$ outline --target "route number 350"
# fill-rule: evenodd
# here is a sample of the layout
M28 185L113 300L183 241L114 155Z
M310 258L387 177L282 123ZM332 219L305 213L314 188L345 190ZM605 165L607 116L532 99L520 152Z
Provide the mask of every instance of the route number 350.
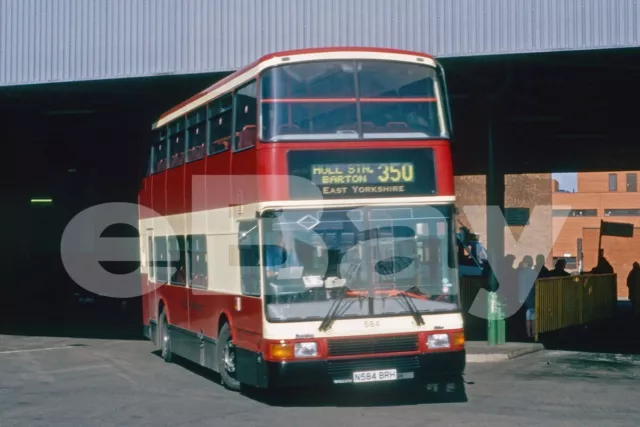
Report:
M379 327L380 325L380 321L366 320L368 321L364 321L364 327L366 328L370 328Z

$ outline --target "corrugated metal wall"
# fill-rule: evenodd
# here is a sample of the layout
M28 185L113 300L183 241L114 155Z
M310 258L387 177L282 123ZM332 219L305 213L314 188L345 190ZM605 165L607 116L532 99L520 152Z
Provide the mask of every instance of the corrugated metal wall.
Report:
M591 49L638 46L639 26L639 7L636 0L0 0L0 86L65 81L146 76L161 74L227 71L241 67L267 52L294 48L339 45L364 45L400 48L429 52L440 57L558 50Z

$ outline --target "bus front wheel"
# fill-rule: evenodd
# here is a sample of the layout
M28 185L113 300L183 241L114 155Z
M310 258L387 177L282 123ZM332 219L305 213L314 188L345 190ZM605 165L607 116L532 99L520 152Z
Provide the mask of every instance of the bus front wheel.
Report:
M220 374L223 386L233 391L240 391L241 386L240 382L236 379L236 373L237 367L235 353L235 347L232 339L230 327L227 322L221 329L218 342L218 357L220 368Z
M159 319L159 341L161 352L161 357L167 362L171 362L172 360L171 341L171 337L168 323L164 312L162 312Z

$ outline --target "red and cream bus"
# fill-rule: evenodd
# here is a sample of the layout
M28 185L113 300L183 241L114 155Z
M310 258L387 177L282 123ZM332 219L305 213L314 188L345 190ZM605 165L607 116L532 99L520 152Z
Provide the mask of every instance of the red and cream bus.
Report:
M226 387L237 390L244 384L255 387L356 383L410 379L426 382L460 382L465 365L463 321L459 305L453 175L449 141L451 128L444 74L439 64L427 54L387 49L329 48L279 52L262 58L165 113L155 124L148 172L139 195L145 335L159 347L165 361L177 355L219 372Z

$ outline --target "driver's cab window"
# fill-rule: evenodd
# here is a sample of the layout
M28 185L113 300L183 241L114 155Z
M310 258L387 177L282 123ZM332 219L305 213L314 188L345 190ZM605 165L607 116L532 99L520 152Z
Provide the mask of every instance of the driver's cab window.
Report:
M318 256L318 247L313 244L313 239L304 231L296 230L276 221L268 220L264 221L263 261L265 276L265 293L269 296L278 299L299 296L307 291L307 286L312 285L310 275L316 275L319 270L312 260Z
M448 244L447 229L447 224L443 221L432 221L417 224L420 231L416 237L418 249L418 257L420 264L420 268L421 276L430 283L436 283L441 281L443 277L448 276L448 270L449 258L447 248Z
M257 221L242 221L239 223L238 242L240 262L241 287L243 295L250 296L260 296L260 269L259 240L258 225Z

